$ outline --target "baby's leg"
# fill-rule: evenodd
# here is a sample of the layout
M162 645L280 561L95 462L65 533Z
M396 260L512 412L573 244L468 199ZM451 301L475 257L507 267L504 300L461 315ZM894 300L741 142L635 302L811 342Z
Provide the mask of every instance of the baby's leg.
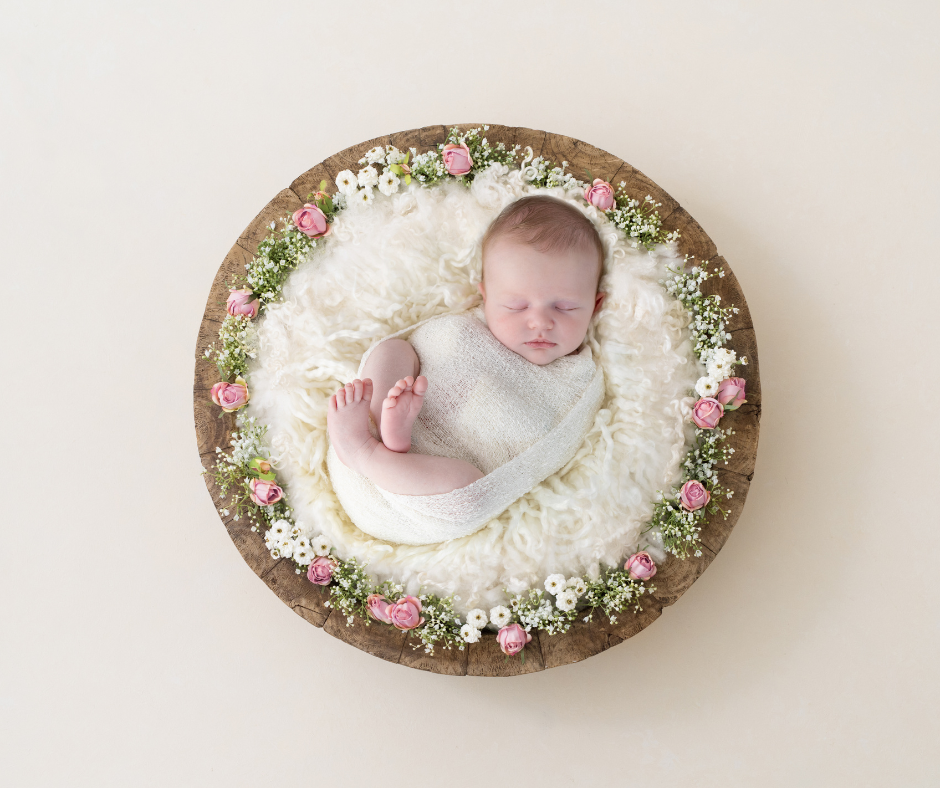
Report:
M390 492L408 495L430 495L446 493L468 485L484 476L477 468L461 460L392 451L373 438L368 428L368 416L374 388L371 380L357 379L340 390L330 398L328 409L328 426L331 442L341 463L367 477L380 487Z
M402 339L392 339L379 344L370 355L363 369L364 377L372 379L375 391L388 393L385 399L374 397L370 407L370 412L377 427L383 444L392 451L405 452L410 450L412 425L423 404L423 395L427 388L427 380L419 376L420 366L418 357L410 344Z

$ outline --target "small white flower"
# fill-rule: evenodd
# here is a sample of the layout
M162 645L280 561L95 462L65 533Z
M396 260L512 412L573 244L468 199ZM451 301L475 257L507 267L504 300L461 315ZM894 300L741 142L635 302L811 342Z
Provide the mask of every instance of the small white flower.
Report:
M291 528L289 532L290 536L295 539L301 535L302 529L299 525L295 523Z
M501 605L495 607L490 610L490 622L498 628L502 628L510 623L512 615L509 609Z
M356 176L349 170L343 170L337 175L336 180L337 186L344 195L350 196L354 194L357 188L358 184Z
M389 171L380 176L378 180L378 188L385 196L390 196L399 190L400 179L393 173Z
M360 170L358 174L358 185L364 189L374 187L378 182L378 173L375 167L370 165Z
M369 164L381 162L385 159L385 152L380 145L369 150L365 155L365 159Z
M566 580L562 574L552 574L547 577L544 584L545 589L551 594L555 595L565 588Z
M481 636L481 631L468 623L463 625L460 630L460 634L466 643L475 643L479 641Z
M310 549L309 545L303 546L297 543L294 548L292 556L297 563L303 566L309 565L312 561L314 557L313 551Z
M310 541L310 547L316 556L328 556L331 548L330 542L322 535L320 535Z
M393 146L388 146L388 150L386 162L390 165L402 163L405 159L407 154L401 152L400 150Z
M735 352L731 350L723 348L717 348L713 352L708 362L707 368L709 376L718 381L722 380L729 376L732 371L736 356Z
M695 385L695 390L699 395L701 397L713 397L717 392L719 383L711 377L701 377Z
M566 586L570 589L573 589L579 597L587 592L587 586L584 580L580 577L572 577L567 580Z
M285 538L278 542L276 547L282 557L289 558L293 555L294 545L293 541L288 538Z
M353 195L350 198L352 202L366 205L371 204L374 198L373 193L371 188L365 188L358 191Z
M578 599L578 595L574 588L566 588L557 595L555 602L556 606L559 610L567 612L575 609Z
M279 540L288 537L292 526L290 522L283 519L281 519L273 522L268 533L272 539L277 539Z
M477 629L481 629L489 622L486 613L481 609L473 609L467 613L467 623Z

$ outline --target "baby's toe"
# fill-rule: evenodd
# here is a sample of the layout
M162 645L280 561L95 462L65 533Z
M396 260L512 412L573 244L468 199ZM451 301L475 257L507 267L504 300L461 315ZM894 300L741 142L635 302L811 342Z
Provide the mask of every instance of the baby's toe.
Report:
M363 394L364 387L362 380L358 379L353 381L354 396L353 401L357 402L361 401Z
M413 391L416 395L421 396L426 392L428 387L428 382L425 376L419 376L414 382Z

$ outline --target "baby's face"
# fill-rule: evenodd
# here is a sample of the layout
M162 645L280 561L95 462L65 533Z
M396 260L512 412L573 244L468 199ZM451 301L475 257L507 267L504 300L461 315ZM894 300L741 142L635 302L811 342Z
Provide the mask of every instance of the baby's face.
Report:
M576 350L583 342L592 316L600 306L605 294L597 292L598 265L596 251L592 248L575 248L562 252L544 253L529 245L507 238L497 238L487 249L485 259L485 281L478 286L484 298L484 312L489 329L502 344L534 364L545 365Z

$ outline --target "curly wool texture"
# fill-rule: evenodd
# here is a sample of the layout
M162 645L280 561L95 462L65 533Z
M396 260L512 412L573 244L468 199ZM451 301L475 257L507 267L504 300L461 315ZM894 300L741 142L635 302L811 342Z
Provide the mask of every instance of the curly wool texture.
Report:
M700 373L686 330L688 316L658 283L667 267L681 264L674 248L634 249L620 231L574 193L530 188L519 171L496 165L477 177L469 189L452 181L433 188L415 186L366 206L350 206L334 223L332 236L289 278L282 303L270 305L259 327L259 359L251 371L250 413L268 425L272 455L298 522L310 537L323 532L342 559L358 558L378 581L389 579L402 583L410 593L458 594L455 608L460 612L504 603L507 596L540 585L552 573L595 576L603 566L612 566L652 535L640 535L652 516L654 496L678 483L682 459L693 433L688 420L692 399L686 396ZM375 341L431 317L477 305L481 263L479 241L490 222L509 202L531 193L544 193L570 202L596 223L606 251L602 288L608 295L586 338L605 376L606 395L586 439L566 466L534 488L476 533L436 545L396 545L369 537L353 525L338 502L327 471L326 401L337 388L355 377L363 354Z

